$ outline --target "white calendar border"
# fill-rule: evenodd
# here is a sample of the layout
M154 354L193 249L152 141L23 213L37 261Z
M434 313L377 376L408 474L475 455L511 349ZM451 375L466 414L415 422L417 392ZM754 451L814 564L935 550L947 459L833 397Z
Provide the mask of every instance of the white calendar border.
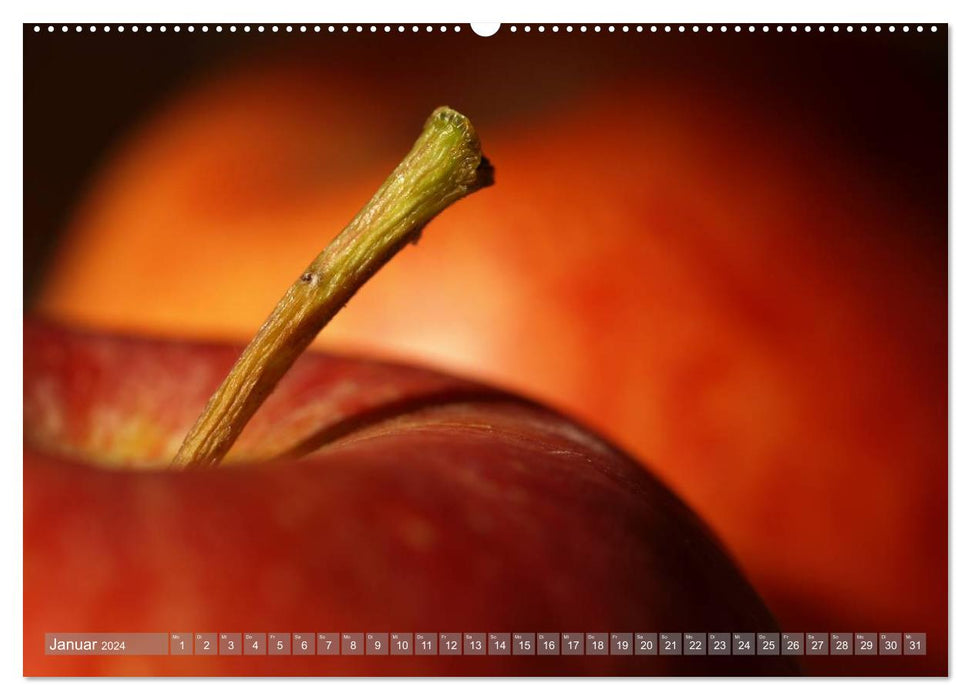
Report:
M412 22L562 22L802 22L857 23L870 22L951 23L952 123L971 122L966 78L971 72L971 26L960 3L943 0L862 2L822 0L802 4L749 0L667 3L654 6L621 0L600 0L586 5L514 0L491 0L461 4L455 0L326 4L304 0L275 0L271 3L186 0L139 2L116 0L61 1L6 4L0 39L4 133L2 206L5 245L12 247L2 257L2 321L15 338L2 346L5 395L0 400L0 453L7 457L0 473L5 498L0 536L4 566L0 592L8 603L2 606L4 634L0 634L0 665L5 697L80 698L128 697L135 693L146 700L218 692L215 682L232 684L233 697L242 700L288 694L342 693L375 697L493 700L496 694L535 698L555 692L557 700L587 699L607 693L630 698L656 693L687 698L717 693L722 699L758 697L817 700L819 694L881 693L882 698L906 700L929 693L970 696L968 641L951 631L950 650L951 681L874 680L878 688L864 687L861 681L818 679L803 683L770 679L726 682L704 679L645 679L573 680L491 680L479 683L447 679L398 682L383 680L331 680L324 686L312 687L316 680L169 680L156 684L131 680L27 681L21 678L22 600L22 405L17 374L22 374L23 245L22 208L22 22L180 22L245 21ZM952 259L952 356L971 349L971 233L967 230L968 170L971 154L964 132L954 129L951 143ZM964 465L964 474L951 469L951 542L962 542L964 555L952 545L951 590L968 589L969 512L966 483L971 456L966 435L971 435L971 369L956 363L953 368L953 463ZM951 627L971 635L967 600L951 596Z

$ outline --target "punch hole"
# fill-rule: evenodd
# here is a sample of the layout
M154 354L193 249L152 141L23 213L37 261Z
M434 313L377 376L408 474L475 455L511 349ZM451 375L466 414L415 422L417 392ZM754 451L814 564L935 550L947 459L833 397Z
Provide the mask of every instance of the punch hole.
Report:
M491 37L499 31L501 24L497 22L495 23L483 23L472 23L471 26L472 31L477 35L481 37Z

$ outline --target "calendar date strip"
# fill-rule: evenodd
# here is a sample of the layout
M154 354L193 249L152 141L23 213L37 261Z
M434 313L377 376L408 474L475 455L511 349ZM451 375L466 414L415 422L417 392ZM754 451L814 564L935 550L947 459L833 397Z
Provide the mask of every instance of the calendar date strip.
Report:
M627 632L547 633L460 632L390 633L386 632L169 633L45 633L45 654L52 656L450 656L748 656L756 655L823 656L926 656L926 633L873 632L839 633L718 632L638 633Z

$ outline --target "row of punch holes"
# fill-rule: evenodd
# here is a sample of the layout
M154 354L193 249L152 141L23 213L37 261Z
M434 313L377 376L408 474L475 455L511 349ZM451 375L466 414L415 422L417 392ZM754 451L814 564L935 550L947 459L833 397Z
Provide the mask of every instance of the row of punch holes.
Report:
M800 32L837 33L868 32L925 31L925 25L760 25L662 24L655 25L510 25L506 28L509 32L566 33L615 33L741 33ZM309 25L304 24L268 25L216 25L87 25L87 32L152 33L208 32L305 33L404 33L461 32L463 27L456 25ZM33 32L68 32L83 33L86 27L81 25L34 25ZM482 37L492 35L500 28L496 25L480 27L472 25L471 30ZM938 32L937 25L929 25L929 31Z

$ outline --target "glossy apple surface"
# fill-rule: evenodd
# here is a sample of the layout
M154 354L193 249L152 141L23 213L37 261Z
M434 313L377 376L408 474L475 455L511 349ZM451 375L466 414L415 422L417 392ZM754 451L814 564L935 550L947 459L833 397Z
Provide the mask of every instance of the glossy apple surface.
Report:
M226 466L210 471L176 473L160 468L238 353L239 347L155 341L79 333L51 325L30 323L25 327L24 628L25 674L462 674L784 674L796 669L792 660L775 657L262 657L44 657L43 633L90 631L236 632L554 632L773 631L776 624L757 595L702 522L642 466L578 424L527 400L423 369L327 355L303 356L246 430ZM273 458L300 445L307 456Z

